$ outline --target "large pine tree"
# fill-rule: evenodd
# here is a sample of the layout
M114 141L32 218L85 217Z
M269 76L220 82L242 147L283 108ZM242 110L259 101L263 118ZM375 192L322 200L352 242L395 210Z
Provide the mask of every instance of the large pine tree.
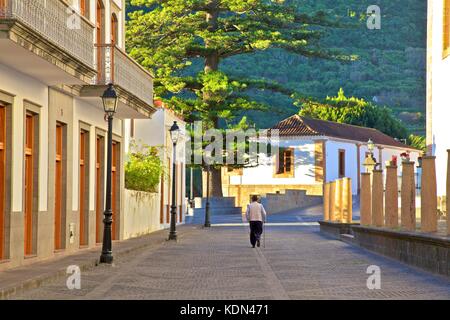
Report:
M334 19L330 19L322 11L312 15L303 14L300 8L280 0L130 0L132 6L127 27L127 46L131 55L155 74L155 95L164 100L189 121L202 120L206 128L217 128L229 125L238 116L242 116L242 112L251 109L264 110L270 107L251 99L247 94L251 90L271 90L291 95L292 91L268 79L255 78L250 73L247 79L236 79L222 71L220 67L221 61L230 57L273 48L280 48L303 56L330 59L348 60L353 58L320 47L319 40L322 34L328 28L339 27L339 23ZM222 189L220 168L213 168L211 176L211 196L222 196Z

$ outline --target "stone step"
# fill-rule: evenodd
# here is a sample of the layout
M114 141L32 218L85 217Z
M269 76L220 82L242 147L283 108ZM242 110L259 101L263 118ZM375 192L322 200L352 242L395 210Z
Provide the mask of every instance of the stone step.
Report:
M233 197L210 197L209 200L211 209L212 208L224 208L235 207L235 198ZM206 198L202 198L198 197L196 198L195 199L195 208L205 208L206 204Z
M229 207L227 208L210 208L210 214L213 215L225 215L223 214L230 215L241 215L242 213L242 208L240 207ZM194 216L199 215L205 215L205 208L198 208L194 209Z

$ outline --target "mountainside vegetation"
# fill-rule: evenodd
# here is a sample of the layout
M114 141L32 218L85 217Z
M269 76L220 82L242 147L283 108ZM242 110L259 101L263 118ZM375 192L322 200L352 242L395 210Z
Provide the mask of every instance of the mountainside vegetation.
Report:
M297 3L304 12L324 11L328 16L335 16L357 26L349 28L329 29L321 40L321 44L327 48L340 50L345 53L359 56L358 60L351 63L342 63L337 61L300 57L278 49L273 49L248 55L230 58L223 62L224 69L239 77L251 73L263 78L276 81L304 95L320 101L337 93L342 87L348 96L358 97L382 107L388 106L394 113L412 133L424 135L425 131L426 63L426 18L427 6L426 1L418 0L405 1L401 0L317 0L311 1L291 0L286 3ZM277 111L272 114L251 111L249 117L262 127L267 127L280 120L298 112L289 97L280 94L253 92L257 99L268 104L278 106ZM382 17L380 30L368 30L367 25L367 7L374 4L379 5Z
M285 5L297 5L301 12L309 14L319 12L335 17L354 26L347 28L328 29L321 39L321 44L328 49L338 49L345 53L358 56L358 60L350 63L300 56L281 49L272 48L262 51L229 57L220 62L222 71L236 78L248 78L249 73L256 78L279 83L305 96L322 101L328 96L335 95L341 87L347 95L362 98L378 106L390 108L395 116L400 119L410 132L423 135L425 131L425 120L424 116L426 89L425 81L426 67L426 18L427 6L426 1L420 0L284 0ZM298 112L298 108L293 104L294 100L284 94L255 89L248 92L251 97L264 104L273 106L272 110L259 111L249 110L241 112L261 128L269 127L280 120ZM367 25L367 7L375 4L381 8L381 30L368 30ZM194 70L201 68L202 61L194 61L190 73L195 74ZM128 3L128 12L138 9L150 10L149 8L133 7Z

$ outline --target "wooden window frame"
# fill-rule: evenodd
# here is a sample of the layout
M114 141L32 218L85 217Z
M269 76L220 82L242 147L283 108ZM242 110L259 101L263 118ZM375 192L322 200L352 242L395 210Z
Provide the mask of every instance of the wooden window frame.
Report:
M447 58L450 54L450 0L443 0L443 37L442 41L443 45L443 59Z
M118 20L119 22L117 15L114 13L112 13L111 16L111 44L117 44L118 42L119 33L118 31L119 25Z
M274 175L275 178L293 178L295 175L295 149L291 147L287 147L289 148L280 148L280 151L278 155L276 155L276 163ZM284 163L282 172L280 169L280 161L281 157L283 159L283 163ZM290 164L289 166L285 165L288 161ZM290 152L290 155L286 154ZM289 167L289 170L286 169Z
M88 12L89 12L88 0L80 0L80 13L83 17L88 18L89 18Z
M4 247L5 243L6 207L6 172L7 168L6 157L7 149L8 143L7 145L6 114L6 105L0 104L0 185L1 183L0 192L0 261L5 259L5 252Z
M346 175L346 150L344 149L339 149L338 152L338 174L339 178L344 178ZM344 158L341 158L342 157Z

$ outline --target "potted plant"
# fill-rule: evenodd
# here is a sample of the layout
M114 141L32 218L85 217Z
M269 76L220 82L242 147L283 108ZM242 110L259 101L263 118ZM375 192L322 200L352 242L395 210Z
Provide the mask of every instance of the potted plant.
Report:
M403 152L400 156L403 162L404 161L410 161L410 155L409 151L404 151L406 152Z

